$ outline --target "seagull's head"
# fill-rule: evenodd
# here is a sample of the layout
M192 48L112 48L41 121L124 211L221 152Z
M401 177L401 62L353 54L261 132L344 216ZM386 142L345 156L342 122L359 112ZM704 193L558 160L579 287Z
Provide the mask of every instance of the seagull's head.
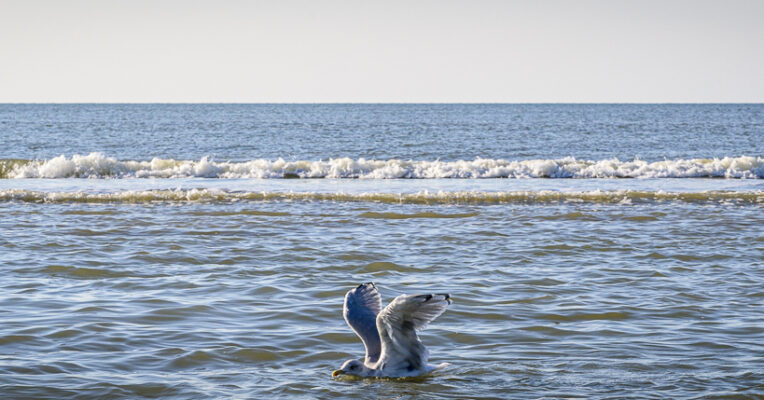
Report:
M360 360L352 359L345 362L340 369L333 371L332 376L335 377L342 375L349 375L363 377L369 376L370 370Z

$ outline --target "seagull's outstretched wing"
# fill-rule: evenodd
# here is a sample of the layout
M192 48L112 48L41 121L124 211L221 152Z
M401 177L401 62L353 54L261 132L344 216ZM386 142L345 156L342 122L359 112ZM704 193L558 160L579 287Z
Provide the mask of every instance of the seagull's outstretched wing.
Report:
M362 340L365 346L366 352L366 357L365 362L368 364L375 363L379 358L381 350L380 336L377 329L376 318L382 308L381 297L376 287L373 283L369 282L361 285L347 292L345 297L343 315L348 324Z
M404 374L408 372L412 373L418 371L426 370L428 354L426 349L417 336L416 331L425 328L427 324L443 313L451 302L449 294L428 294L426 295L401 295L397 297L379 313L376 324L381 338L382 348L381 361L385 364L382 368L399 371Z

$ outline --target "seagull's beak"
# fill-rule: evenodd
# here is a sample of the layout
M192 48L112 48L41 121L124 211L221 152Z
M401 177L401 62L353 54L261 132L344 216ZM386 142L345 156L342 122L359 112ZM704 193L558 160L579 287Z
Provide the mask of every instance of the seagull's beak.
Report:
M344 373L344 371L340 370L335 370L334 372L333 370L332 377L336 377L340 375L343 375Z

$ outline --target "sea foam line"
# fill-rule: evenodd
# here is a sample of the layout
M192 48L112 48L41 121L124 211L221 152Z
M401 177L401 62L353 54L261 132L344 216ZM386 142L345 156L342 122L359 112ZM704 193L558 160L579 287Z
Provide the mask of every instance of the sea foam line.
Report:
M650 162L638 159L623 161L616 159L593 161L573 158L526 160L483 159L450 161L376 160L342 158L314 161L292 161L259 159L241 162L220 162L204 157L197 161L154 158L150 161L121 161L96 152L88 155L59 156L48 160L0 160L0 178L191 178L196 177L226 179L331 178L390 179L483 178L750 178L757 179L764 178L764 158L746 156L705 159L681 159Z
M73 192L47 192L18 189L0 190L0 202L49 203L136 203L228 203L244 201L303 201L370 202L396 204L532 204L555 203L596 203L629 204L664 202L750 204L757 205L764 204L764 191L737 192L708 191L704 192L663 192L630 190L569 192L541 191L477 192L479 191L398 193L361 193L273 192L236 192L214 189L193 189L124 191L111 193Z

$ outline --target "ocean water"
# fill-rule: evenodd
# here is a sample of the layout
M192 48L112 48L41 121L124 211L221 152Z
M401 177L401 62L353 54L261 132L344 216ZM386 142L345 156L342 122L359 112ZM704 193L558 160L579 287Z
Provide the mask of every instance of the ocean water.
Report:
M140 105L0 105L0 398L306 398L457 399L470 398L761 398L764 394L764 105L318 105ZM347 359L363 356L363 346L341 317L344 292L367 280L376 282L386 303L401 293L450 292L455 302L421 334L432 363L451 363L437 374L413 380L333 380L330 373Z

